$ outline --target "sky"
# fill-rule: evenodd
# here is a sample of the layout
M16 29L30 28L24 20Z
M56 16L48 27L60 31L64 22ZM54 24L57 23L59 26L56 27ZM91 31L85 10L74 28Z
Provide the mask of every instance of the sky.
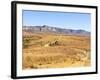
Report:
M39 26L46 25L54 27L69 29L73 29L78 30L80 29L85 30L90 32L91 30L91 14L87 13L80 13L66 12L58 12L44 11L36 11L32 10L34 11L28 10L23 10L23 26Z

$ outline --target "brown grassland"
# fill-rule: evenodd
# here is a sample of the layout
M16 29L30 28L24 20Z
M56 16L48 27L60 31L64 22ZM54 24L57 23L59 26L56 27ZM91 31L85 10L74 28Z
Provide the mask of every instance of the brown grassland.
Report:
M82 36L68 35L58 34L60 35L55 34L51 34L47 33L44 34L40 33L33 33L23 32L23 54L22 63L23 61L22 68L25 69L32 69L49 68L56 68L73 67L81 67L90 66L91 61L90 56L90 37L88 36Z

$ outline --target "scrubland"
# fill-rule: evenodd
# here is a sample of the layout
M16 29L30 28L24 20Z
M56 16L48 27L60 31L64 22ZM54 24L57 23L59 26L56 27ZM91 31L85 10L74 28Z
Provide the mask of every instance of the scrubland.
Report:
M38 33L23 33L23 56L22 61L23 63L22 68L25 69L32 69L49 68L62 68L67 67L65 68L70 67L83 67L90 66L91 64L91 59L90 55L91 57L90 40L90 36L84 36L68 35L60 34L56 34L44 33L46 34Z

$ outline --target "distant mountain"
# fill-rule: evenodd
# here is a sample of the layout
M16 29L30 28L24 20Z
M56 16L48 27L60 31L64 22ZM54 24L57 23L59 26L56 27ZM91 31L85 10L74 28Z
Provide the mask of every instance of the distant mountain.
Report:
M79 30L69 29L59 28L46 25L42 25L44 26L23 26L23 30L29 32L43 32L47 33L45 32L54 33L60 34L71 35L76 35L89 36L90 34L90 32L83 30Z

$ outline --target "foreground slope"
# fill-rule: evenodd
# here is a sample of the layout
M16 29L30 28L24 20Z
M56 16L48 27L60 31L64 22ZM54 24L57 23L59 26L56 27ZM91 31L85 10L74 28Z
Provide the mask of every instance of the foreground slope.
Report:
M47 68L55 68L72 67L82 67L89 66L91 65L90 52L91 54L90 43L90 36L70 35L61 34L48 32L34 32L28 31L30 32L26 31L23 31L23 65L23 69L30 69Z

